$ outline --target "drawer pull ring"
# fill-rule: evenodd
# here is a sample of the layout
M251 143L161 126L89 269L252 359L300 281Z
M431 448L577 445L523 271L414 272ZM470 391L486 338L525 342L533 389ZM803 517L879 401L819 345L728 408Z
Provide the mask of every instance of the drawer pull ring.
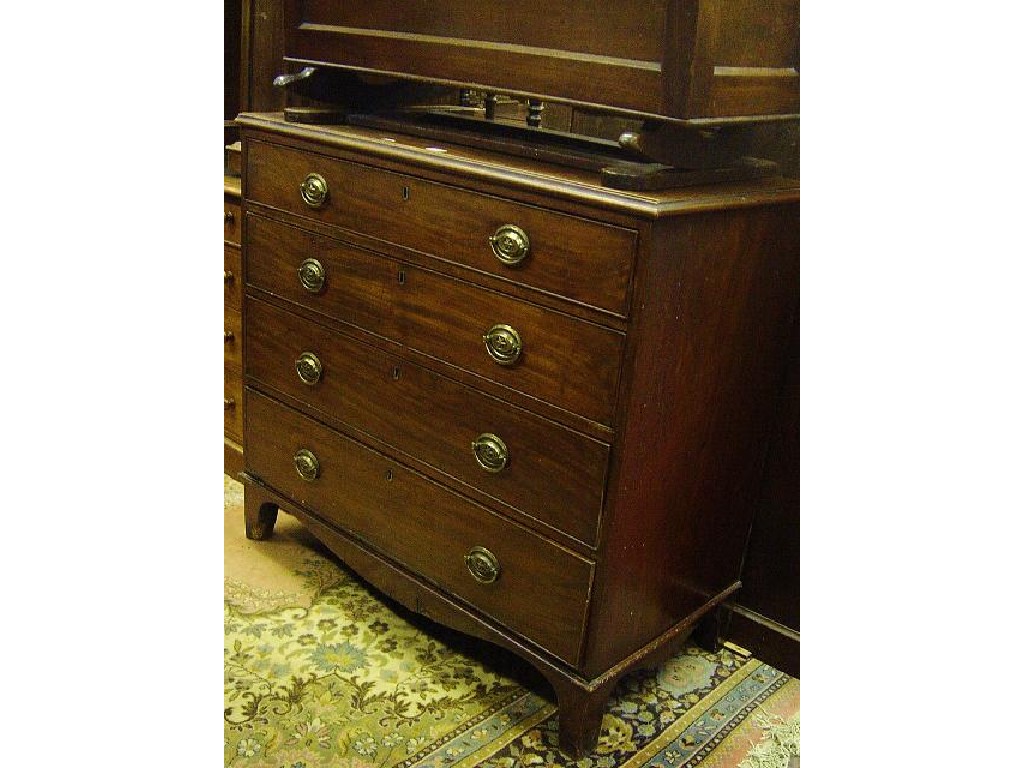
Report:
M226 411L232 408L237 404L234 398L224 398L224 407Z
M471 443L473 453L478 464L485 470L492 473L501 472L508 464L509 455L507 446L498 436L492 433L484 433Z
M298 269L299 280L304 288L311 293L318 293L322 291L325 281L325 271L323 266L316 258L308 258L301 263Z
M229 330L224 330L224 340L226 344L234 340L234 333Z
M517 331L509 325L496 324L483 337L488 354L498 364L508 366L517 362L522 352L522 341Z
M234 221L234 213L227 209L224 213L224 219L225 223L229 223Z
M225 283L231 283L234 281L235 277L234 273L229 270L224 270L224 279Z
M316 209L322 208L328 198L329 192L327 182L324 177L316 173L309 173L300 186L300 194L304 202L310 207Z
M322 363L316 355L310 352L302 352L295 362L295 368L298 375L302 382L311 386L318 383L322 374Z
M317 479L320 474L320 465L316 456L310 451L306 449L300 449L293 457L295 467L298 473L303 480L311 482Z
M473 546L465 556L465 563L470 573L475 580L484 584L494 583L499 578L501 571L500 565L494 554L482 546Z
M530 248L530 241L526 232L521 228L512 224L505 224L498 228L493 235L489 237L490 246L496 258L502 263L508 266L515 266L519 264L528 256Z

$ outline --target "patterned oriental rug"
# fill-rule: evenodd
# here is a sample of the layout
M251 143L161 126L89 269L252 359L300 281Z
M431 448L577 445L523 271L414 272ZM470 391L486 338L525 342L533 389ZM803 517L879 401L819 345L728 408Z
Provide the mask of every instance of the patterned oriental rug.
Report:
M555 766L654 768L783 768L799 766L799 681L763 663L725 649L715 654L690 646L661 666L635 671L621 681L606 712L595 754L571 761L557 750L557 715L550 689L540 675L506 651L448 630L412 614L368 586L330 554L293 517L281 513L272 539L255 543L244 538L241 485L225 475L225 765L282 768L441 768Z

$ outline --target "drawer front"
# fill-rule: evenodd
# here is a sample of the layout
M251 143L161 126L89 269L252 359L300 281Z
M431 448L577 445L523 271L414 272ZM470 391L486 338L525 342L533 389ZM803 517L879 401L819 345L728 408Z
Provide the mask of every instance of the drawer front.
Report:
M611 425L623 340L621 333L491 291L297 228L250 216L245 268L247 283L337 319L391 339L423 353L605 425ZM298 269L309 258L316 259L324 285L313 293L302 286ZM511 332L520 350L512 364L495 362L503 349L507 352Z
M224 354L225 368L241 374L242 369L242 324L240 311L224 308Z
M224 427L225 434L236 442L241 443L242 439L242 379L241 372L226 366L224 373L224 398L225 402Z
M241 307L242 284L241 273L241 248L237 246L225 243L224 248L224 307L240 311Z
M266 397L247 388L245 460L248 470L288 497L369 543L381 552L472 605L570 664L577 664L593 569L592 564L478 505L452 493L398 463ZM494 572L490 558L475 548L486 548L498 562L497 580L482 584L468 569L466 556L484 579ZM315 471L315 479L305 480L297 470L295 457L301 451L309 451L304 468Z
M637 236L636 231L505 200L396 173L252 140L248 146L247 190L251 199L279 209L339 226L503 278L625 316ZM304 201L300 188L309 174L319 174L328 192L321 207L312 207ZM500 259L517 260L526 244L525 257L511 265Z
M237 442L242 441L242 361L241 350L242 340L241 311L225 308L224 315L225 348L224 357L224 378L225 434Z
M236 244L241 244L241 204L232 200L225 199L224 208L224 241Z
M249 299L246 310L247 335L246 375L377 438L491 496L501 500L587 544L595 545L609 455L609 446L358 341L261 301Z

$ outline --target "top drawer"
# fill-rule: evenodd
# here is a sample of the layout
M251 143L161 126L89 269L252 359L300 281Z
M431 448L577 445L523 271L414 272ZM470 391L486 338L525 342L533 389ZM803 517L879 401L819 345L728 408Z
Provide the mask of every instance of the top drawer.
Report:
M625 317L628 309L628 291L637 239L636 231L534 207L404 175L258 141L247 142L247 197L254 201L406 247L536 289L556 294Z

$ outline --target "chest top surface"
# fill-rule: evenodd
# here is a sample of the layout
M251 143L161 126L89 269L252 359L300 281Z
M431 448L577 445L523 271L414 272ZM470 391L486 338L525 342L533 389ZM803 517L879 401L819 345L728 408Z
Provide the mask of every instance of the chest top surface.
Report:
M465 146L374 129L351 126L304 125L287 121L281 113L242 113L236 122L250 131L250 138L292 143L297 147L320 152L335 150L367 160L379 160L382 164L416 168L445 177L457 177L467 183L477 182L510 193L531 193L554 199L645 218L657 218L715 209L727 209L796 201L799 197L799 180L780 177L650 192L622 191L602 186L599 173Z

